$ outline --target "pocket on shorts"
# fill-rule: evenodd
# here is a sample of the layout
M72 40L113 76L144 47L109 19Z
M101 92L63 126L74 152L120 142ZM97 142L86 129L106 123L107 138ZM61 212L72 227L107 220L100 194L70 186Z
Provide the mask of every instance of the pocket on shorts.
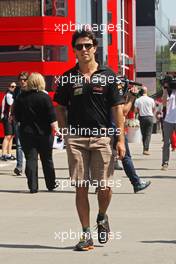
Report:
M109 137L102 137L98 139L97 143L105 146L110 144L111 142L111 138Z

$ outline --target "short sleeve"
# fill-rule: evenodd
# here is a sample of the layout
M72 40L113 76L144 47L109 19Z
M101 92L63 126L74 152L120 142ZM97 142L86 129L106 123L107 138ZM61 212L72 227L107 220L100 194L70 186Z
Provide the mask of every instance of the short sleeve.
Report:
M69 100L69 84L64 81L61 80L66 80L67 78L67 76L63 76L65 75L61 76L57 89L54 95L53 101L58 103L59 104L64 106L68 106Z
M46 94L45 98L46 104L47 113L48 117L48 122L51 123L56 121L57 120L56 115L55 109L49 96Z
M14 102L13 95L9 93L7 93L6 96L6 100L8 105L11 106L13 103Z
M108 91L108 100L111 107L116 106L114 105L124 104L125 102L124 96L123 95L123 91L121 87L120 88L116 81L116 77L114 74L115 81L113 83L109 84Z

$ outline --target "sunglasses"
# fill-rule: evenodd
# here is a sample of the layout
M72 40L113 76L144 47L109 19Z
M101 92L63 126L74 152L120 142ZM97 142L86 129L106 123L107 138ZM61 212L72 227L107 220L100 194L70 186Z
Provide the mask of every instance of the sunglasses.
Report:
M12 88L16 88L16 86L14 85L9 86Z
M90 43L85 43L83 44L79 44L75 45L75 49L79 51L81 51L83 48L84 46L86 50L90 50L94 45Z
M20 81L27 81L27 79L25 78L20 78Z

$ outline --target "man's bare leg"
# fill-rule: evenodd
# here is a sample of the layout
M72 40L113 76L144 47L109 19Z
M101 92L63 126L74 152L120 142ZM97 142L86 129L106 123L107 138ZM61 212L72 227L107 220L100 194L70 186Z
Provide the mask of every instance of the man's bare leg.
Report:
M88 196L88 187L76 187L76 205L79 217L81 223L83 228L90 227L90 223L89 214L90 210Z
M104 189L103 189L99 187L98 190L98 196L99 212L97 217L98 233L98 239L100 243L105 243L108 241L109 237L110 229L108 220L108 216L107 216L106 212L111 200L112 195L112 191L111 188L107 187Z
M10 139L9 137L9 141L7 149L7 154L11 155L12 153L12 147L13 141L13 137L12 135Z
M105 214L110 203L112 195L112 191L111 188L107 187L105 188L98 188L98 196L99 212L101 214Z

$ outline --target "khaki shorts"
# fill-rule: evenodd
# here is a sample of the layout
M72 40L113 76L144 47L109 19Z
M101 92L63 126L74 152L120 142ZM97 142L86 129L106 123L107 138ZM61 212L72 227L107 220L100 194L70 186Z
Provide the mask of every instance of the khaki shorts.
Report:
M99 186L103 187L104 186L108 186L108 181L110 180L112 183L112 179L110 179L113 175L114 171L114 159L112 146L113 144L113 138L107 137L88 137L72 136L68 135L65 140L66 142L66 146L68 157L69 171L72 185L83 187L81 186L87 186L91 184L97 187Z

